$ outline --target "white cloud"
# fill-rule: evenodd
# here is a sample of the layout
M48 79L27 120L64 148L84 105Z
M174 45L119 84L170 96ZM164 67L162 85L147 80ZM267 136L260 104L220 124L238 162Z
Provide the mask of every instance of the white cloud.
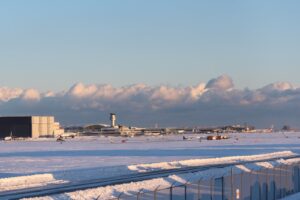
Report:
M23 90L18 88L11 88L13 89L6 87L0 87L0 101L4 101L5 102L10 100L13 99L20 97L20 96L23 92Z
M267 109L270 116L260 120L271 119L275 117L274 112L291 109L297 114L299 112L294 108L300 108L300 89L288 83L280 82L268 85L259 89L253 90L246 89L244 90L235 89L232 79L225 74L215 79L210 80L207 84L201 83L194 86L180 87L175 87L164 85L154 87L143 84L137 84L121 87L116 87L106 84L102 85L94 84L86 85L82 83L77 83L65 92L61 92L57 93L51 92L42 93L34 89L17 89L4 87L0 87L0 111L6 114L35 114L40 113L47 114L49 113L61 116L62 121L75 120L78 118L81 120L91 120L101 115L107 120L107 113L112 112L116 112L123 113L126 117L142 121L148 119L148 124L155 120L168 122L173 120L182 122L191 118L202 120L198 123L206 123L206 121L216 119L220 122L231 120L242 120L242 117L235 117L231 115L244 115L248 120L248 113L252 113L258 108L257 112L251 115L253 120L257 120L261 117L267 115L266 113L258 114ZM27 104L22 104L23 101L32 102L29 108ZM79 117L81 115L87 116L85 118Z
M90 85L86 86L82 83L78 83L76 84L72 87L71 88L68 93L72 96L76 98L85 98L93 96L97 91L97 89L96 85Z
M277 83L273 83L266 86L261 89L263 92L270 93L275 91L277 91L275 92L280 91L292 90L296 88L290 83L286 82L275 82Z
M207 91L206 86L206 84L202 83L198 84L197 86L189 88L189 92L190 98L193 102L194 101L198 100L201 96L203 94Z
M28 89L24 91L21 98L24 100L29 101L39 101L41 99L41 95L40 95L39 91L38 91L34 89Z
M210 80L207 84L206 87L207 89L211 89L226 90L232 89L234 86L232 79L228 76L227 75L223 75L215 79Z

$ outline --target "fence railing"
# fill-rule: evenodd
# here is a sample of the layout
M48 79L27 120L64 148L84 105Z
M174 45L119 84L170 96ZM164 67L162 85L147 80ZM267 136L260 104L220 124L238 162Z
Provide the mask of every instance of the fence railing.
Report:
M255 170L250 169L246 171L241 170L235 166L229 169L229 172L220 177L216 177L207 179L203 179L188 181L184 184L175 182L168 187L162 188L159 186L151 191L147 190L143 190L131 194L120 193L117 198L111 199L109 200L276 200L300 191L300 163L295 163L290 165L285 165L281 164L270 168L261 167Z

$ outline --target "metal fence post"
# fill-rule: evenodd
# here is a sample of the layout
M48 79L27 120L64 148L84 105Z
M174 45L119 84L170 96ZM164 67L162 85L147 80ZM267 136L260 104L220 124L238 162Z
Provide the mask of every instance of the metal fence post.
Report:
M96 200L99 200L102 195L101 193L99 196L97 196Z
M230 182L231 186L231 200L234 200L234 194L233 181L233 167L231 167L231 184Z
M290 192L290 188L291 190L289 183L289 165L286 165L286 169L284 170L286 170L285 177L286 175L285 179L286 183L285 181L286 186L286 190L285 191L284 196L287 196Z
M297 168L298 174L297 178L298 184L297 192L299 192L300 190L300 176L299 163L297 163Z
M157 192L160 187L160 184L159 187L158 185L154 191L154 200L157 200Z
M120 199L123 194L123 193L124 192L120 193L117 199L120 200Z
M266 170L266 200L268 200L269 192L269 176L268 178L269 173L269 169L267 167Z
M291 168L292 185L292 192L293 194L297 192L297 188L296 183L297 180L296 179L298 175L297 171L296 170L297 168L295 164L293 162L293 164Z
M253 176L252 171L250 168L250 184L251 182L250 187L250 200L252 200L252 174Z
M285 197L285 195L287 187L286 182L287 184L287 177L286 179L287 174L286 173L286 168L284 164L282 167L283 172L282 170L282 187L283 185L282 190L282 197Z
M273 200L277 199L276 198L276 185L277 187L276 182L276 166L274 166L273 171L273 181L274 179L273 184L273 189L274 187L273 194L274 197Z
M185 198L183 199L187 200L187 182L184 186L185 192Z
M282 179L281 181L282 177L281 178L282 174L282 169L280 164L279 169L279 195L281 199L282 197L282 190L281 186L282 184L281 185Z
M191 179L187 179L184 185L185 193L185 200L187 200L187 190L189 183L192 185L193 184L192 181L189 180Z
M142 188L137 194L137 200L140 200L140 195L142 194L143 190Z
M210 188L211 200L213 200L214 193L213 190L214 192L213 184L214 186L213 182L214 178L211 178L210 183Z
M225 191L225 187L224 189L225 185L225 183L224 176L222 176L222 194L220 195L222 195L221 199L224 200L225 200L225 193L224 195Z
M201 180L203 179L199 179L198 184L198 198L196 199L200 200L201 192Z
M262 186L260 182L259 175L261 169L259 169L256 173L256 180L257 178L259 189L258 187L259 191L259 199L261 200L262 194L262 190L261 186Z
M240 197L242 200L243 190L243 170L240 175L241 177L240 182L241 180L240 187Z

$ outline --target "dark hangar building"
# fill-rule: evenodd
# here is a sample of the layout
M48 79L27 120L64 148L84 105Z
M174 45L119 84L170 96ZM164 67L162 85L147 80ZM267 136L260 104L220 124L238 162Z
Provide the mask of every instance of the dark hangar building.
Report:
M0 138L4 138L9 136L11 135L15 137L32 137L32 128L31 123L32 125L31 118L32 117L0 117Z
M25 138L52 137L59 134L63 133L64 131L65 130L61 129L59 123L54 121L54 117L52 116L12 116L10 117L0 117L0 138L3 139L3 138L11 136L16 138L20 137Z

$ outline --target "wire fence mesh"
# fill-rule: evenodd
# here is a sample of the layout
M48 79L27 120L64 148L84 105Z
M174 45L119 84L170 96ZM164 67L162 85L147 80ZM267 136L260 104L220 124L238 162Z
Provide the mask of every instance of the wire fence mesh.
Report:
M240 170L233 167L231 168L229 173L221 177L217 177L208 179L200 179L196 181L188 181L184 184L180 183L174 183L169 187L161 188L159 186L151 191L147 190L142 190L134 194L121 193L118 197L108 200L276 200L295 193L300 192L300 163L296 163L291 165L280 165L270 168L261 167L260 169L245 171Z

